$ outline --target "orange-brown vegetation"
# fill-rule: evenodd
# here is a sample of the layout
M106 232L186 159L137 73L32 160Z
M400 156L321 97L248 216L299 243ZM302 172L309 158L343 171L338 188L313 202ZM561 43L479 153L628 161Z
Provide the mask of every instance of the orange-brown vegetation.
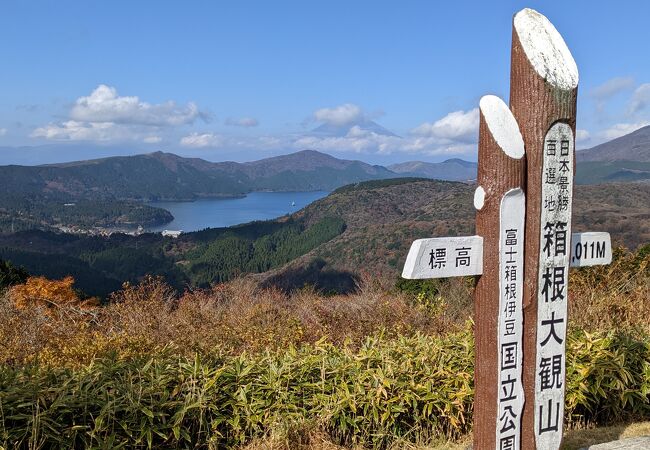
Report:
M70 313L53 314L40 302L29 302L18 308L8 293L0 302L0 367L0 445L9 448L65 447L70 448L124 446L130 448L239 448L254 449L417 448L444 440L463 441L471 429L473 393L473 343L470 323L472 278L404 287L399 291L372 279L363 280L355 294L327 297L307 288L289 294L243 279L177 295L162 279L150 277L135 285L126 284L103 306L84 311L74 304L56 307ZM650 253L647 248L632 253L619 250L612 266L574 270L571 274L571 327L567 339L566 422L569 429L650 417L649 397L650 331Z
M90 309L99 305L99 301L95 298L81 299L79 295L73 288L74 282L74 277L68 276L60 280L50 280L44 277L29 277L24 284L19 284L11 287L8 292L8 296L18 309L34 309L38 308L43 309L49 313L65 311L76 308L81 309Z
M288 293L272 288L263 288L252 279L239 279L203 290L189 290L179 296L161 278L147 277L138 285L124 284L123 289L113 294L106 306L81 300L73 290L71 278L58 281L30 278L26 284L12 287L0 302L0 340L9 344L0 349L0 361L9 362L39 361L46 363L78 366L91 362L97 355L114 352L125 357L154 349L171 348L181 354L220 352L235 354L245 351L257 352L324 340L337 344L359 344L367 337L381 333L385 336L422 334L438 336L461 329L472 316L472 279L454 279L441 283L434 292L405 293L368 277L360 282L356 292L349 295L324 296L309 288ZM650 252L643 250L633 253L618 249L612 266L572 270L570 311L572 328L588 331L612 331L650 333Z

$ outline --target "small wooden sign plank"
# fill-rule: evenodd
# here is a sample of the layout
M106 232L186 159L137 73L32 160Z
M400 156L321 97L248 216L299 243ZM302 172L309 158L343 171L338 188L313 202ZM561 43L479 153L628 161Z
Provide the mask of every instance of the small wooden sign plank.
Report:
M479 236L468 236L464 237L446 237L414 240L409 252L403 270L402 277L408 279L423 279L478 275L482 273L483 267L483 238Z
M422 239L414 241L411 247L401 277L409 279L424 279L479 275L483 274L483 242L481 236L468 236L466 237L449 237ZM605 232L586 232L582 233L571 233L571 252L570 267L583 267L610 264L612 259L612 250L610 233ZM456 257L460 257L457 267Z
M607 265L611 263L612 259L612 250L610 234L606 232L586 232L582 233L573 233L572 236L570 267L582 267L598 265Z

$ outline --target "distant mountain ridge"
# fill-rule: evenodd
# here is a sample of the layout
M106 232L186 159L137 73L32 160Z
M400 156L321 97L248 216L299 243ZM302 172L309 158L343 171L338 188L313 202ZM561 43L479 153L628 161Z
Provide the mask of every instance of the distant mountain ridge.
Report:
M129 156L118 156L89 160L36 166L0 165L0 180L6 197L24 200L30 196L49 201L74 200L190 200L207 197L228 197L241 196L254 191L292 191L333 190L343 185L371 180L404 177L420 177L452 181L472 181L476 179L477 164L455 158L438 163L411 161L387 166L373 165L361 161L340 159L314 150L305 150L294 153L243 163L230 161L212 162L198 158L188 158L169 153L158 152ZM650 180L650 125L588 150L577 151L578 169L576 175L576 184L641 181ZM351 131L345 127L322 125L313 132L333 136ZM393 134L372 121L367 121L357 127L368 132L391 135Z
M403 176L413 176L453 181L466 181L475 180L477 175L477 163L471 162L456 158L452 158L440 163L431 163L419 161L413 161L390 165L388 169Z
M584 161L599 161L603 162L622 161L631 161L650 162L650 125L641 128L633 132L589 149L578 151L576 155L579 162Z
M189 200L202 197L238 196L256 190L288 191L332 190L345 184L375 179L391 178L398 176L383 166L375 166L359 161L343 160L312 150L245 163L229 162L214 163L198 158L185 158L169 153L158 152L132 156L122 156L66 163L37 166L0 166L0 175L6 193L12 195L43 195L55 198L70 199L83 198L87 199L104 198L139 200Z

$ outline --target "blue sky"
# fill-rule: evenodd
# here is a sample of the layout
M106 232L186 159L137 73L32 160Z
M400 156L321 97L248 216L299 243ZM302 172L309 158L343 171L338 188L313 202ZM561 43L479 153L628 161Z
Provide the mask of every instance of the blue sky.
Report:
M589 147L650 123L650 60L648 56L650 2L560 1L444 2L422 1L231 1L225 2L63 1L3 1L0 11L0 164L45 162L162 150L214 160L250 160L312 147L342 157L380 163L413 160L438 161L453 157L476 159L476 108L482 94L496 94L507 100L512 15L525 6L543 12L560 31L576 59L580 73L578 116L578 148ZM399 136L376 136L362 126L372 120ZM314 135L310 131L324 123L345 131L334 136Z

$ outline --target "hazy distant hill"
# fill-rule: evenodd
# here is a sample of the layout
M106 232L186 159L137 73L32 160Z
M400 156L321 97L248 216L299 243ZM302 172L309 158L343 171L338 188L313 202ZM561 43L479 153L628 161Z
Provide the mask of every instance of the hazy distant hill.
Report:
M631 161L650 162L650 126L646 126L624 136L612 140L589 149L578 151L577 156L578 161L601 161L605 162L618 161Z
M413 161L387 166L392 171L398 173L403 176L408 176L421 177L444 180L459 181L475 180L477 175L477 163L465 161L461 159L453 158L440 163L432 163L417 161Z
M646 181L650 180L650 162L634 161L579 161L577 165L576 180L576 184L593 184L619 182L623 182Z
M315 151L307 150L292 154L248 163L225 162L215 163L196 158L184 158L173 154L158 152L144 155L113 157L100 159L42 166L0 166L0 176L4 192L8 194L23 195L30 194L69 199L90 199L105 198L139 200L161 199L170 200L187 200L204 197L234 196L257 190L297 191L318 190L332 190L342 185L366 180L396 176L384 167L371 165L358 161L341 160Z

